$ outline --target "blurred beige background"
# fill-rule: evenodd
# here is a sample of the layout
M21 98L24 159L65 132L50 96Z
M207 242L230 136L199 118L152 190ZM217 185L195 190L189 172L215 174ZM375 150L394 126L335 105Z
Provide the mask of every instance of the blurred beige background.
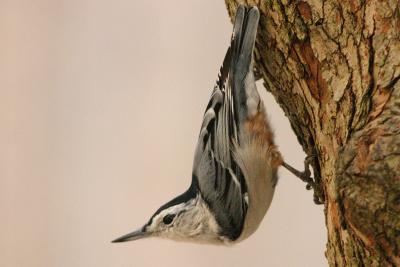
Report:
M111 240L142 225L159 206L188 187L190 183L193 153L203 113L230 38L231 26L223 1L208 0L196 1L172 0L167 1L41 0L0 0L0 266L8 267L41 266L192 266L326 266L324 255L326 236L322 206L313 205L312 195L299 180L284 170L280 170L280 179L272 206L260 228L251 238L233 247L222 247L188 244L156 239L112 245ZM272 98L259 83L282 152L288 162L301 169L304 155L285 117Z

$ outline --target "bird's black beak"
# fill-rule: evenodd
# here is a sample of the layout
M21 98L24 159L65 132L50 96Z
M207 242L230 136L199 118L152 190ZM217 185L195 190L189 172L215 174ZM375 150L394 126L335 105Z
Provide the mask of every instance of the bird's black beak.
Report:
M112 241L112 243L117 243L122 242L131 241L148 237L152 234L144 229L146 228L144 226L143 228L122 236Z

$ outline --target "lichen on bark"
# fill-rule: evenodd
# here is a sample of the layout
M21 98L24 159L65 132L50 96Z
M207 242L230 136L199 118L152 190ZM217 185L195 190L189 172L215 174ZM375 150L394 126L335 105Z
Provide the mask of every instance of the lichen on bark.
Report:
M238 4L255 5L259 7L261 15L255 55L257 73L263 78L265 86L273 95L287 116L300 144L308 155L318 155L312 164L317 185L317 197L325 201L325 214L328 236L326 255L330 266L400 266L400 51L400 2L396 0L343 1L333 0L310 0L304 1L282 0L225 0L229 14L232 19Z

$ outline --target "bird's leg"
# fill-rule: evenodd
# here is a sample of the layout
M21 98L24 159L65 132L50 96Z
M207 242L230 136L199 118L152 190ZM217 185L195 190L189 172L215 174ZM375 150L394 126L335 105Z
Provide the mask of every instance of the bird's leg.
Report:
M303 172L299 171L290 165L285 162L282 163L282 167L283 166L293 174L299 178L304 182L307 183L306 188L307 190L314 189L314 202L317 204L322 204L321 200L320 202L320 197L317 196L317 194L316 190L318 190L316 184L314 180L311 176L310 165L312 161L316 156L314 155L310 155L312 156L307 156L304 161L304 170ZM320 195L319 192L318 195Z
M311 177L310 165L311 161L315 156L311 155L313 156L307 156L304 161L304 170L303 172L299 171L290 165L285 162L282 163L283 166L293 174L299 178L304 182L307 183L307 189L311 189L312 185L314 182L312 178Z

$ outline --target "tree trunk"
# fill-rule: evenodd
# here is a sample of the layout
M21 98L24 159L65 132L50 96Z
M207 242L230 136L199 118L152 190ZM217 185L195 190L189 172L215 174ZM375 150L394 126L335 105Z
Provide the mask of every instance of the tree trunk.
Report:
M330 266L400 266L400 81L400 2L396 0L367 0L363 1L315 0L300 1L288 0L225 0L232 19L239 3L258 6L261 13L259 32L256 44L256 71L263 79L267 90L271 92L284 111L305 152L309 155L317 155L313 163L317 197L324 201L328 240L326 255Z

